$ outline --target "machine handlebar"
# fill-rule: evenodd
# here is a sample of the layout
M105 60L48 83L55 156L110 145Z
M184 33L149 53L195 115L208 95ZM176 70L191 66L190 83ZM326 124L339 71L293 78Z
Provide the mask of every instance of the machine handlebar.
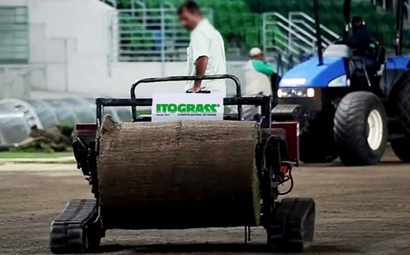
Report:
M136 95L135 90L137 86L143 83L169 82L174 81L186 81L205 80L209 80L228 79L233 80L236 86L236 97L240 97L242 96L241 91L240 81L239 80L236 76L228 74L223 74L225 75L216 75L194 76L174 76L168 77L152 78L148 78L140 80L134 83L131 87L131 99L136 99Z
M136 99L136 95L135 91L137 86L143 83L169 82L174 81L186 81L205 80L209 80L228 79L233 80L236 86L236 97L240 98L242 96L241 91L240 81L239 80L236 76L228 74L223 74L225 75L216 75L194 76L176 76L156 78L148 78L140 80L134 83L131 87L131 99ZM132 115L134 119L136 119L137 113L137 111L136 106L132 106ZM238 114L241 119L242 116L242 106L238 104ZM204 92L202 93L206 93L208 92Z

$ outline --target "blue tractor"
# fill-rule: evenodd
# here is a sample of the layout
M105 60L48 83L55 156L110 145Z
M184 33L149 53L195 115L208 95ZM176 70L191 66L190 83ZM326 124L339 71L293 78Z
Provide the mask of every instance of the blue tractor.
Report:
M300 138L300 154L301 160L307 163L329 162L339 157L344 165L349 166L370 165L378 163L383 155L389 141L395 153L403 162L410 162L410 56L402 56L403 14L405 0L397 0L397 22L395 55L386 57L386 50L376 41L372 40L360 49L352 43L355 39L350 30L351 24L350 10L351 0L344 0L345 31L340 40L322 50L318 0L314 0L317 42L318 53L290 69L281 79L277 93L279 104L272 110L276 119L292 117L299 120L301 133Z

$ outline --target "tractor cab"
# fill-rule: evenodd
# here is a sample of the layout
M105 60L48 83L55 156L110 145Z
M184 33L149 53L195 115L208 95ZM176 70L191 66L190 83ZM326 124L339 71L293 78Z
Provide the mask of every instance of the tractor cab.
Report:
M345 62L346 72L347 77L355 88L361 89L375 86L379 83L386 59L386 50L375 40L373 40L366 45L361 49L353 47L348 43L352 41L352 37L347 38L342 38L333 44L328 46L323 52L323 58L343 58Z
M362 58L366 58L372 62L368 67L376 69L376 70L380 68L380 65L384 64L386 59L386 52L385 48L380 45L379 42L373 39L365 45L364 50L360 50L356 48L349 45L349 41L352 41L351 37L347 38L343 38L335 42L334 44L330 45L324 50L323 55L325 57L343 57L354 60L355 59L359 60Z

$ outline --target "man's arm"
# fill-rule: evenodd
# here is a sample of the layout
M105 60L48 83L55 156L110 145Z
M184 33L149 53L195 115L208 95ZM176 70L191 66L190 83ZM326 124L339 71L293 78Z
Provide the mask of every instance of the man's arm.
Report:
M208 63L209 51L209 44L208 40L205 35L200 32L193 32L191 36L191 40L193 49L193 59L195 59L195 68L196 72L195 74L196 76L200 76L205 75ZM198 80L194 82L194 87L192 88L192 92L198 92L201 88L202 80Z
M202 56L198 58L195 63L196 71L196 76L201 76L205 75L208 63L208 57L206 56ZM194 84L194 89L199 91L201 88L201 80L196 80Z
M266 64L262 61L258 60L253 60L252 63L255 70L268 76L270 76L274 73L273 70L272 66L268 64Z

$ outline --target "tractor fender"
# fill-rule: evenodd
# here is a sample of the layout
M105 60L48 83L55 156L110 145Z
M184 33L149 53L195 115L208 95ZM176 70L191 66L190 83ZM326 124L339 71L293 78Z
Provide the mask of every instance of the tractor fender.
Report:
M386 61L385 68L381 78L379 87L380 91L384 98L388 99L390 103L391 99L397 91L399 91L403 83L403 79L404 79L410 75L410 57L393 56L395 57L389 57Z
M383 97L389 99L389 101L391 97L398 88L400 83L400 82L406 74L410 72L410 71L408 71L397 69L389 69L384 71L380 81L379 89Z
M402 71L400 75L394 82L392 86L391 90L389 94L389 99L391 99L394 95L400 91L400 89L406 85L405 80L410 80L410 70L406 71Z
M397 70L396 74L397 76L392 82L389 88L388 87L388 92L384 95L387 99L387 110L389 114L390 116L394 108L394 103L396 99L397 93L399 93L403 87L407 84L405 80L410 81L410 69L409 71Z

